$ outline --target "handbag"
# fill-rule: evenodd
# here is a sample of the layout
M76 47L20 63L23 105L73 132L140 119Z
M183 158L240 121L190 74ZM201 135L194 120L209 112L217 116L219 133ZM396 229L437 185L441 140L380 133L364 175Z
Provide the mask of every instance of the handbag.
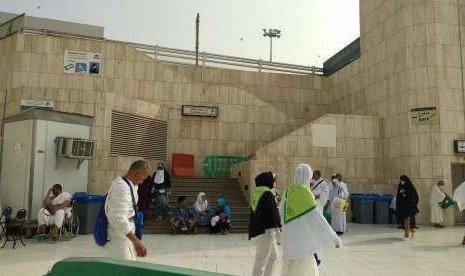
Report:
M453 202L452 198L448 195L446 194L445 198L444 199L441 204L441 206L443 209L447 209L453 206Z
M335 198L334 198L332 203L331 205L331 209L341 211L343 212L344 211L345 203L346 205L346 200L342 199L338 197L337 197Z
M99 246L104 246L108 241L108 220L105 211L105 207L106 195L104 200L103 201L99 211L96 221L93 234L95 243Z
M129 182L124 176L123 179L128 185L131 191L132 203L134 210L135 214L134 218L135 228L135 236L140 240L142 240L143 232L144 228L144 224L143 219L144 221L144 216L142 212L137 209L137 205L136 204L132 186Z

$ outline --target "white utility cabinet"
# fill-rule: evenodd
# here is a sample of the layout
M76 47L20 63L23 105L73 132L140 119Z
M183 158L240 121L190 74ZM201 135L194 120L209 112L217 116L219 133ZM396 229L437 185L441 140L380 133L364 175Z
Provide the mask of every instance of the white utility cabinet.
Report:
M0 182L0 194L3 207L9 206L13 208L14 213L23 208L28 211L28 218L36 220L38 211L42 206L42 201L49 188L57 183L63 185L63 191L71 193L88 191L89 171L89 161L61 158L57 158L58 143L59 137L69 137L85 139L89 139L92 117L63 113L37 110L33 110L5 119L3 127L4 131L1 175Z

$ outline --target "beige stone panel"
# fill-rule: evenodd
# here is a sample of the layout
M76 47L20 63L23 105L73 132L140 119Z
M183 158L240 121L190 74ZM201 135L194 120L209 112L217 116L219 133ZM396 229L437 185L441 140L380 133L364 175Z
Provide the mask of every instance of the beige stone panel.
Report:
M439 115L441 131L446 132L453 132L455 128L454 125L455 124L457 120L456 113L452 111L443 111L439 113ZM463 115L459 113L460 115L464 116Z
M433 178L434 176L434 167L433 158L431 157L424 156L420 158L420 177L423 178Z
M95 106L96 105L92 104L83 103L82 106L82 111L83 115L92 116L94 116L95 112Z
M39 74L37 73L29 73L28 76L28 81L27 86L32 87L36 87L39 82Z
M166 82L173 82L174 80L174 70L175 66L173 65L165 65L164 64L162 73L163 75L163 80Z
M85 90L93 90L94 88L94 79L91 77L87 77L87 76L83 79L82 88Z
M465 128L465 117L461 115L463 115L463 111L457 111L456 110L455 115L456 113L455 118L456 119L454 127L454 132L459 133L463 133L463 132Z
M449 45L460 45L459 36L457 35L459 31L458 25L453 25L440 23L436 23L435 25L436 35L436 41L437 43L441 43Z
M445 81L446 87L453 88L458 88L456 89L462 88L462 73L460 68L452 67L445 67Z
M126 63L125 60L119 58L115 60L114 71L114 77L117 78L121 79L125 78L125 67Z
M122 96L126 94L125 83L126 81L123 79L115 79L114 88L115 86L114 92L115 90L115 95L120 96Z
M416 46L425 45L427 41L426 39L427 37L427 25L421 24L423 25L414 25L405 29L405 35L407 46Z
M160 100L160 102L163 98L163 94L164 88L163 88L164 86L162 82L154 82L153 85L152 92L151 90L152 95L151 99L152 98L155 100Z
M111 77L111 78L115 77L115 72L116 60L114 59L104 58L101 70L101 76L106 77Z
M135 71L138 70L137 63L134 62L129 60L125 60L123 64L124 68L124 78L128 80L136 79L137 72Z
M116 43L115 43L108 42L104 43L104 50L103 55L105 59L115 59L116 57Z
M227 142L227 146L226 153L229 155L233 155L233 156L237 154L237 142Z

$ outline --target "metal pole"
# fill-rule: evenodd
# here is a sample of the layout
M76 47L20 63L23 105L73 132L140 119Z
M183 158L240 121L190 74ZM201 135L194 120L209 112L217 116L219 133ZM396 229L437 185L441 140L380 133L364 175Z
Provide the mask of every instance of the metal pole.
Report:
M270 35L270 62L272 62L272 38Z
M198 66L199 56L199 24L200 20L199 13L197 13L196 22L196 47L195 45L196 51L196 66Z

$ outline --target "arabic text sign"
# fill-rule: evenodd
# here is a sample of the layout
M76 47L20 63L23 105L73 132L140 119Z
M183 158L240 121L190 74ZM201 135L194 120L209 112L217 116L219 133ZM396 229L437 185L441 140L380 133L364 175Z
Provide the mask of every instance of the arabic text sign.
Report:
M218 107L202 106L197 106L183 105L182 108L182 115L185 116L191 116L210 117L218 117Z
M425 108L421 108L411 109L411 120L413 124L434 124L438 122L438 113L436 107L427 107Z

